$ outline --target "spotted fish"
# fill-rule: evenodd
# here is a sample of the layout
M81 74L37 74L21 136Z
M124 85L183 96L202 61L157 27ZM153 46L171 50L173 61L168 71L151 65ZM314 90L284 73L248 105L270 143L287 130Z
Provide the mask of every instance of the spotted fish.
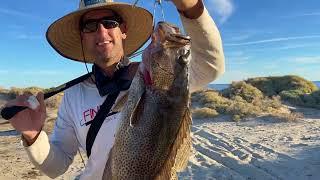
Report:
M191 150L190 128L191 124L189 82L189 67L191 56L190 44L191 42L190 37L184 35L180 32L179 28L171 24L164 22L159 22L156 27L152 35L152 41L144 51L140 65L130 87L128 97L126 104L123 108L115 139L114 145L110 153L105 169L103 179L107 179L140 180L145 179L149 180L154 179L176 179L176 172L181 170L186 166Z

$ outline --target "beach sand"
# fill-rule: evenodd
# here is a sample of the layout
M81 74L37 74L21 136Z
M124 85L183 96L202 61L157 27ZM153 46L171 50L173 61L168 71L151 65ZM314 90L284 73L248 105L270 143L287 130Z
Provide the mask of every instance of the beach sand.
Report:
M291 180L300 179L320 179L320 110L304 108L291 108L304 114L304 118L296 122L282 122L273 118L265 117L250 119L244 122L233 122L229 116L221 116L214 119L193 119L192 134L194 151L187 168L183 172L179 173L179 179L247 179L287 179ZM6 121L0 120L0 179L50 179L36 169L30 162L20 143L20 136ZM82 172L84 166L78 154L66 173L56 179L73 179ZM56 110L48 110L48 116L45 130L50 132L53 126L56 113ZM82 154L85 159L85 153Z
M212 120L194 120L193 130L193 145L195 150L187 168L180 176L181 179L273 179L286 179L291 180L320 179L320 110L301 108L297 110L305 114L305 118L296 122L283 122L270 118L257 118L249 120L245 122L231 122L229 118L223 117L219 118L213 122Z

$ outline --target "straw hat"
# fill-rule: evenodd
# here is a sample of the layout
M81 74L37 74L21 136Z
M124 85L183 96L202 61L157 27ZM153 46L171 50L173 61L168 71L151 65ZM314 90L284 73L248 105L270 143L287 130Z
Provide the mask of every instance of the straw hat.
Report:
M133 53L137 50L147 41L150 36L152 32L153 26L153 20L152 15L150 12L143 8L124 3L114 2L111 0L80 0L79 9L71 13L66 15L52 23L48 29L46 35L46 37L51 46L61 55L72 60L84 62L84 57L83 57L80 33L79 22L82 15L89 11L99 9L109 9L114 11L120 15L126 24L128 29L127 33L127 37L125 41L124 48L124 52L126 56L128 56ZM84 48L85 61L93 64L94 56L90 54Z

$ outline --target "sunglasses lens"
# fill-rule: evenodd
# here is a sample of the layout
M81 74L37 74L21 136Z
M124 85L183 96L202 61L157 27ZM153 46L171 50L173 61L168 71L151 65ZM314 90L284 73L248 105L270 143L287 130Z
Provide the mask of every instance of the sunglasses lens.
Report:
M103 20L91 20L84 23L82 27L82 32L87 33L93 32L97 31L98 25L100 23L105 27L103 28L110 29L115 28L119 26L119 23L117 21L111 20L101 19Z
M82 31L86 33L93 32L95 32L97 29L98 22L96 22L90 21L92 22L88 22L84 23L84 25Z
M108 29L115 28L119 26L119 23L113 20L102 20L101 23L103 24L104 28Z

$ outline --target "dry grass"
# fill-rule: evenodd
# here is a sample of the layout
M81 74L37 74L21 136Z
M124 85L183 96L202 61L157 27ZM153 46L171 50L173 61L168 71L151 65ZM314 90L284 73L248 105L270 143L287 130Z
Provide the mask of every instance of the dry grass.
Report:
M27 92L33 94L33 95L37 95L38 92L48 92L49 89L46 89L38 87L34 87L22 88L13 87L8 90L6 89L0 89L0 93L4 95L9 99L13 99L17 97L19 95L21 95ZM46 106L50 108L58 108L58 106L59 106L63 96L63 93L58 93L56 95L45 100Z
M214 109L209 108L205 107L201 108L197 108L192 111L192 114L194 118L202 119L205 118L213 118L219 115L219 113Z
M251 78L245 81L233 82L230 87L220 92L212 90L209 90L193 93L192 99L193 104L197 104L197 108L208 108L212 110L199 110L193 111L196 112L198 117L203 117L210 116L210 113L214 110L220 114L230 114L236 122L249 117L271 116L281 120L290 121L296 120L302 118L302 115L297 113L291 112L287 107L282 104L282 100L290 103L290 104L307 107L311 107L320 109L320 91L312 82L298 76L280 76L278 77L263 77Z
M56 95L45 100L46 106L52 108L56 109L57 108L59 107L63 96L63 93L58 93L60 94L56 94Z
M266 116L271 116L277 119L285 121L293 121L301 118L302 115L291 112L287 107L282 104L279 96L268 97L263 95L259 90L255 88L250 85L243 83L235 83L231 87L221 93L213 90L209 90L196 92L192 94L192 104L197 104L197 108L193 109L193 116L196 118L205 118L210 117L214 118L219 114L231 115L234 121L240 121L244 119L255 117Z
M226 108L231 105L232 101L220 95L219 92L212 90L207 90L205 91L199 91L192 94L192 99L191 97L192 103L193 104L199 104L201 108L202 107L206 107L209 108L214 109L219 113L225 113Z
M247 83L252 85L262 91L264 95L271 97L272 96L279 95L283 101L289 102L291 104L299 106L315 108L320 109L320 91L314 83L303 78L298 76L279 76L277 77L264 77L252 78L245 81Z
M311 93L317 90L318 90L317 86L312 82L305 79L301 77L293 75L289 75L285 76L279 76L261 77L251 78L245 81L247 83L252 85L260 90L267 96L271 96L278 95L283 91L297 90L298 91L304 94L309 93Z
M233 99L237 96L239 96L246 101L250 103L254 101L256 99L262 99L264 96L262 92L260 90L253 86L243 81L238 81L240 82L232 82L232 83L229 88L226 89L221 92L223 96L229 98L229 99Z

